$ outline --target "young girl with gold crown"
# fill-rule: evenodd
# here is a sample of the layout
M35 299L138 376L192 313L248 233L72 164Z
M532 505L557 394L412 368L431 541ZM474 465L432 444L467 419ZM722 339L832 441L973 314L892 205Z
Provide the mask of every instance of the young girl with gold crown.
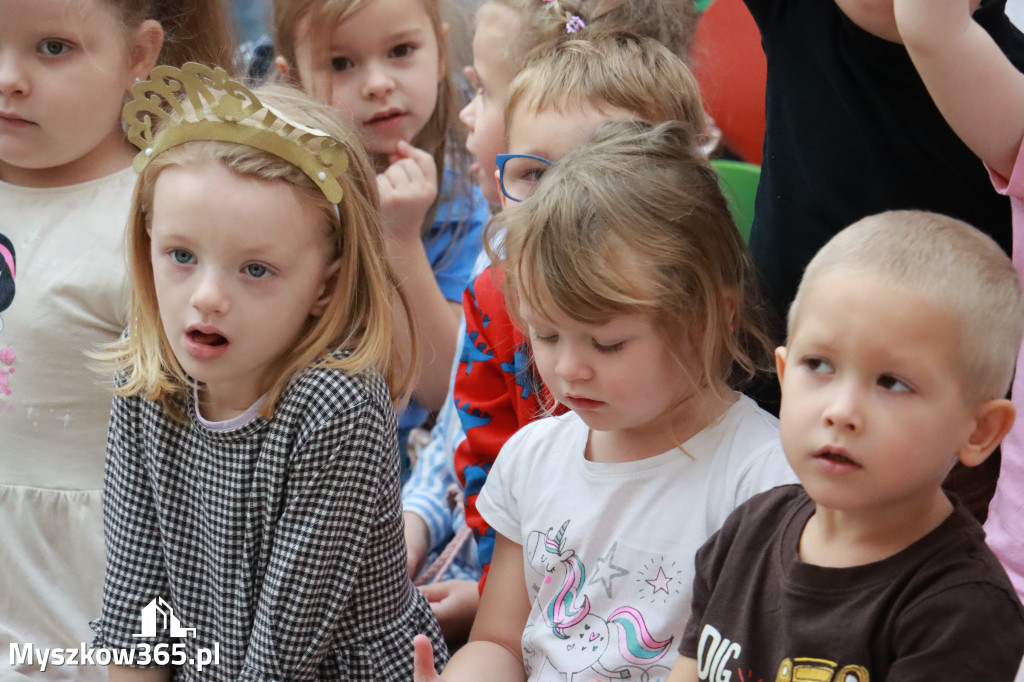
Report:
M411 676L411 637L420 628L431 634L441 662L447 654L431 610L408 578L402 532L393 401L409 384L410 371L392 347L394 320L409 312L383 255L376 178L361 147L324 106L295 89L270 84L251 92L219 71L188 64L183 70L157 68L151 82L137 84L125 114L140 170L128 231L132 318L126 334L105 356L117 367L105 489L108 566L98 643L121 652L124 663L167 663L161 673L185 680L408 680ZM169 632L138 632L140 612L154 601L187 628L190 636L172 642ZM151 672L117 667L110 679L136 679Z
M234 52L229 19L218 0L3 0L0 4L0 316L0 528L4 528L0 564L0 677L44 676L46 680L106 680L102 666L42 666L38 660L10 662L10 644L31 645L37 650L78 649L92 637L87 623L100 612L104 563L101 498L104 448L110 409L109 395L88 369L87 349L116 340L128 322L122 235L135 178L130 166L134 152L121 127L121 110L130 87L157 63L180 65L188 60L227 64Z

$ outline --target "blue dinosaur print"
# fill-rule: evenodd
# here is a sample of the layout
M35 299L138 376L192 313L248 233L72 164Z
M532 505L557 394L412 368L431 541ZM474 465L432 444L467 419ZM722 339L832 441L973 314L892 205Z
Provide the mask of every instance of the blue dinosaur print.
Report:
M488 425L493 417L490 414L482 412L478 409L472 408L468 401L460 404L456 398L456 404L458 415L463 427L463 431L468 431L472 428Z
M529 398L533 390L536 381L532 370L530 356L526 345L522 344L516 350L513 363L501 363L501 368L503 372L515 375L515 379L517 386L521 387L521 397L525 399Z
M465 373L468 375L471 371L474 362L485 362L494 357L494 352L486 350L487 346L484 342L476 343L480 332L475 331L467 333L460 357L460 363L466 363L466 368Z

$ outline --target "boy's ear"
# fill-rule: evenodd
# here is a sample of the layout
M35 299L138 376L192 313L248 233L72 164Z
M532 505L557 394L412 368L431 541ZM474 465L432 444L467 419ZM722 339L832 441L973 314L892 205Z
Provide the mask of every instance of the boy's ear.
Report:
M328 304L335 292L342 260L339 258L329 265L325 273L324 278L319 296L314 302L310 310L310 315L316 317L321 316L326 309Z
M156 66L162 49L165 35L161 24L157 21L150 19L141 23L133 35L129 53L129 74L133 81L143 80L147 78L151 70ZM131 90L131 84L127 89Z
M961 448L958 453L958 458L965 466L972 467L981 464L996 448L1008 432L1014 423L1016 415L1016 411L1011 401L1006 399L993 399L984 402L978 407L974 415L975 427L968 440Z
M502 211L506 208L508 200L501 188L500 171L497 167L494 171L494 177L495 187L497 191L501 205Z
M784 346L780 346L775 349L776 369L776 373L780 386L782 385L787 356L787 348Z

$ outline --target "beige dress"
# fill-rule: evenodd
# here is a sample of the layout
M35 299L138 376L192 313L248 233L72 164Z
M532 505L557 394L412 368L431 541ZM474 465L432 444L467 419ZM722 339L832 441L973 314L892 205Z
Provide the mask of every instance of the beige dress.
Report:
M126 323L127 297L123 240L135 174L130 168L87 183L54 189L23 188L0 182L0 232L13 246L13 257L2 261L7 267L0 276L9 276L9 263L14 262L14 294L0 299L0 576L0 681L25 679L54 680L106 680L106 670L100 667L51 666L42 674L37 664L12 666L10 644L79 649L92 641L89 621L100 614L104 565L101 495L106 435L112 397L100 376L90 371L84 351L118 338Z

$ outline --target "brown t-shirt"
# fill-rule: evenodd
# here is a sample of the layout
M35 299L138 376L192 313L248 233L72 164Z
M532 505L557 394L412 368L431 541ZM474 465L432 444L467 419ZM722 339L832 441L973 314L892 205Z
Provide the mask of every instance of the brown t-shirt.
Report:
M816 507L800 486L783 486L757 496L738 508L697 554L693 609L679 652L697 660L701 680L820 680L824 682L936 682L942 680L1012 682L1024 651L1024 611L1001 566L985 544L982 528L959 506L939 527L904 550L882 561L850 568L826 568L801 562L798 555L799 536Z

